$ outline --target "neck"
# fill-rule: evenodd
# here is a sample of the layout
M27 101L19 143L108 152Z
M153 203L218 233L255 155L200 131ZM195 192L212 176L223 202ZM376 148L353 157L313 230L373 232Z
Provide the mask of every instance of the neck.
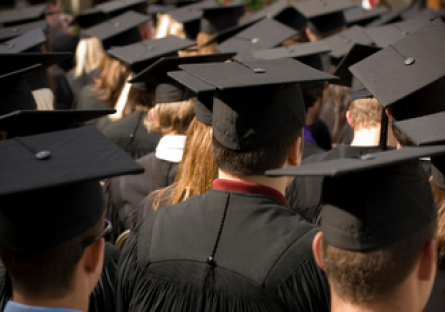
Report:
M221 170L219 170L219 175L217 176L221 179L243 182L255 183L266 186L274 189L280 192L284 197L286 188L288 184L288 179L284 177L278 178L271 178L264 176L260 175L244 176L238 176L232 175Z
M355 130L354 131L354 137L352 143L351 141L351 146L377 146L379 145L380 135L380 127L374 127L370 128L362 128Z
M80 311L84 312L88 312L89 304L89 296L85 296L85 293L81 291L81 292L70 291L67 296L62 297L58 298L30 298L14 290L13 291L13 301L21 304L40 307L59 308L71 309Z

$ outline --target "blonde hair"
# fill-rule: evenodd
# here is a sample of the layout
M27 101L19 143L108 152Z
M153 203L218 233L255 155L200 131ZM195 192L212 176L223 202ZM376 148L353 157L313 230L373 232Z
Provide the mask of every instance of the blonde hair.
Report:
M377 99L373 98L364 98L362 99L358 99L354 101L350 104L349 110L354 124L354 128L358 129L361 128L368 128L380 126L381 122L382 106Z
M44 88L32 91L35 101L37 105L37 110L53 110L54 108L54 96L52 91L48 88Z
M85 73L87 74L89 73L98 67L101 60L104 55L104 52L102 44L100 40L94 37L92 38L85 38L80 40L76 49L76 66L74 72L74 77L76 78L81 76Z
M181 23L176 22L170 15L166 14L162 14L159 18L158 20L158 24L156 29L155 38L163 38L169 35L173 35L184 39L186 38L183 24Z
M182 134L186 133L189 126L195 115L195 101L191 99L182 101L169 103L159 103L152 109L152 113L155 117L156 121L151 118L147 118L144 123L147 128L152 130L162 132L164 135L173 132Z
M213 180L217 178L218 170L213 154L212 147L212 127L204 124L194 118L190 125L189 129L187 133L186 141L182 160L179 166L174 184L159 191L154 199L153 208L153 212L165 206L179 203L186 200L192 196L204 194L212 188Z
M214 35L210 35L206 33L202 32L199 32L197 39L198 54L200 55L213 54L220 53L215 49L218 44L217 42L214 42L208 45L203 47L202 45L204 44L214 37Z
M283 46L289 46L304 43L309 42L309 41L304 31L302 31L297 34L283 42L282 45Z

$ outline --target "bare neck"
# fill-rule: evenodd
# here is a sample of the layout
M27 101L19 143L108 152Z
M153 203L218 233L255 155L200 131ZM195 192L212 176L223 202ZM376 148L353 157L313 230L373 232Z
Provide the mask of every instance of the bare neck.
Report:
M362 128L355 130L354 131L354 137L352 143L351 141L351 146L377 146L379 145L380 135L380 127L374 127L370 128Z

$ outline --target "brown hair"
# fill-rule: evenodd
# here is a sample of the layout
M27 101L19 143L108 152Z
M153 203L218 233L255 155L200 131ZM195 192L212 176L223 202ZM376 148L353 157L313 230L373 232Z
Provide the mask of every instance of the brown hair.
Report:
M365 98L361 99L357 99L351 103L349 109L354 125L355 129L364 128L368 128L373 127L380 126L381 122L382 106L377 99L373 98Z
M298 31L300 32L289 39L288 39L282 43L282 46L289 46L298 44L303 43L309 42L309 41L303 29L303 31L302 31Z
M438 267L443 270L445 269L445 200L443 200L437 204L438 210L438 224L439 222L437 237L437 241L438 263ZM443 194L442 195L445 197Z
M80 248L82 243L97 236L103 229L104 223L104 214L95 225L80 235L56 246L36 254L16 254L0 244L0 256L10 276L13 288L27 297L33 299L60 298L65 296L72 290L76 266L79 262L83 254L84 249Z
M190 196L200 195L205 193L212 188L213 180L217 178L218 170L212 151L212 142L211 127L199 122L195 117L188 130L184 149L183 158L179 166L175 181L173 185L159 191L154 201L153 208L153 212L164 206L178 203L187 200Z
M322 256L325 271L330 283L340 298L353 304L358 305L363 305L377 299L381 300L392 294L408 276L413 269L426 243L434 239L437 232L437 219L410 236L398 240L377 250L365 252L360 252L345 250L339 248L331 245L323 240L322 245Z
M310 31L310 28L309 31L309 38L307 38L311 41L319 41L324 39L341 32L346 29L346 26L342 26L340 27L330 31L318 34L315 34ZM311 37L313 38L310 38Z
M120 95L122 89L129 74L129 70L127 65L118 60L104 55L101 60L98 67L100 74L98 79L96 79L93 89L94 93L98 96L98 98L106 102L109 108L113 108L115 105Z
M402 132L396 127L393 121L393 119L391 119L390 122L391 129L394 137L400 144L401 145L406 147L409 146L415 146L415 144Z
M214 42L208 45L203 47L204 46L201 46L214 37L214 35L211 35L203 32L199 32L197 38L196 42L197 40L198 54L201 55L213 54L220 53L215 49L218 44L217 42Z
M213 151L217 166L222 170L230 174L239 176L252 175L263 175L265 171L272 169L280 168L285 163L286 157L292 144L298 137L302 137L303 133L303 129L302 128L273 142L247 151L240 152L229 149L224 146L215 139L213 141ZM303 144L301 144L301 149L303 148Z
M150 91L142 91L131 86L128 96L123 113L123 117L128 115L136 111L147 111L154 107L154 90Z
M192 99L182 101L178 102L166 103L161 103L157 104L153 109L153 113L156 117L156 122L151 118L147 118L144 123L147 128L152 130L162 132L165 136L165 134L174 132L184 134L182 133L186 133L188 128L194 117L195 113L195 101Z
M342 135L344 126L346 125L346 111L348 110L350 102L350 88L338 85L329 84L324 90L323 97L323 105L329 105L333 106L335 117L334 126L331 133L333 143L338 143Z

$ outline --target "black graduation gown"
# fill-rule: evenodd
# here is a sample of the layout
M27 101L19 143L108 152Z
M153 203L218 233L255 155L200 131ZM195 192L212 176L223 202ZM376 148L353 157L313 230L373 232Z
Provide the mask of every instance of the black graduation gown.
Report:
M297 176L287 188L286 191L286 199L288 204L291 208L299 213L308 221L315 224L320 224L318 219L321 206L322 189L323 177L313 177ZM312 156L303 160L301 164L315 163L328 160L339 159L348 157L359 156L365 154L382 151L377 147L360 147L341 144L329 151Z
M429 299L426 306L423 311L426 312L445 312L445 271L439 268L437 271L433 288Z
M305 159L308 157L325 152L325 150L316 145L309 141L308 140L304 140L304 147L303 154L302 158Z
M321 119L318 119L314 124L310 125L312 136L316 142L319 147L325 150L329 150L332 149L331 135L327 126Z
M50 66L50 72L54 85L54 109L59 110L67 109L71 109L74 99L72 91L68 84L67 80L64 73L58 69Z
M149 311L216 311L220 312L233 311L269 312L274 311L329 311L329 289L326 279L314 260L311 248L313 238L318 231L314 226L304 221L302 217L277 200L264 196L212 189L204 195L194 196L179 204L167 207L149 215L132 231L119 260L118 273L117 303L119 312ZM206 261L214 248L217 237L221 237L214 258L216 265L212 271ZM224 225L219 232L226 205L227 209Z
M131 114L121 119L106 126L102 129L102 133L122 149L134 159L137 159L155 151L157 145L162 137L162 133L155 131L149 132L144 125L144 120L147 116L147 112L136 111Z
M69 71L66 76L67 78L68 83L72 91L75 95L79 94L82 88L86 86L91 85L94 83L95 79L99 78L99 70L95 69L89 73L88 74L84 73L84 74L78 77L74 77L74 74L75 68Z
M89 312L116 312L116 277L118 260L121 252L113 245L109 243L105 243L104 254L104 262L103 269L99 281L90 297ZM3 311L7 303L12 297L12 286L5 267L1 261L0 263L0 311Z
M98 110L105 109L109 108L105 102L97 97L92 91L90 86L85 86L79 93L75 99L73 105L73 109L82 110ZM111 123L111 119L107 116L103 116L94 120L89 121L84 124L90 126L96 126L100 131L107 125Z
M121 233L130 228L133 212L145 197L152 192L168 186L174 182L177 170L179 164L166 161L157 158L153 152L136 161L146 170L143 174L137 175L128 175L111 178L106 180L104 186L104 191L107 213L107 218L113 223L113 230L110 236L110 240L113 244L117 238Z

